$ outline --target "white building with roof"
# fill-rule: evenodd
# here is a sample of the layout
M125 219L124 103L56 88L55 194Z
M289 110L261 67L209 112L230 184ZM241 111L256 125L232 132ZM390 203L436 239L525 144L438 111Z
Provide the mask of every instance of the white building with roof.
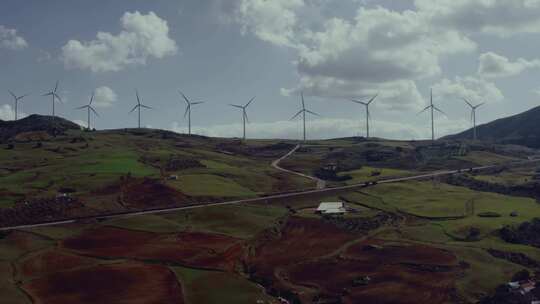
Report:
M325 214L343 214L347 211L343 202L321 202L316 210L316 213Z

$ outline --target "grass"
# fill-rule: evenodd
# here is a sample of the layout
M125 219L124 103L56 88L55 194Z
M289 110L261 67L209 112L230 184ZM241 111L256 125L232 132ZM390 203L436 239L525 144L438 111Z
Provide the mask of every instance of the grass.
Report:
M409 171L396 169L386 168L379 168L367 166L363 166L361 169L349 171L340 172L339 175L342 176L348 175L352 177L352 179L346 181L347 184L352 184L370 181L378 180L382 178L394 177L405 176L412 173ZM379 175L374 175L373 172L379 172Z
M180 224L173 221L167 219L161 216L149 214L143 215L116 219L109 221L105 222L104 224L117 227L126 229L135 230L145 231L159 233L172 233L177 232L183 230L184 226Z
M219 206L195 209L167 214L162 215L162 217L179 225L184 228L200 231L224 234L239 238L248 239L253 237L263 230L276 224L279 218L283 217L288 213L285 208L268 205L261 206L257 205L245 205L223 206Z
M234 274L219 272L199 270L181 267L171 267L183 285L186 292L186 299L188 304L205 304L222 303L227 304L258 303L258 299L265 303L273 303L274 301L268 296L258 286L244 278Z
M454 158L458 159L472 162L478 165L483 165L498 164L516 160L516 158L511 157L493 153L485 151L472 151L463 156L458 156Z
M169 183L174 186L174 187L191 196L205 196L228 197L251 197L255 196L255 193L249 189L229 179L220 176L208 174L194 174L192 175L183 175L179 177L179 180Z

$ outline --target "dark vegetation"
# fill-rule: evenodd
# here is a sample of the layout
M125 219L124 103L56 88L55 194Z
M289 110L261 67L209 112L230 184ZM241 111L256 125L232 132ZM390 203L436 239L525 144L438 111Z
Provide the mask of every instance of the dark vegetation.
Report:
M510 117L499 119L494 121L477 127L477 130L479 139L504 144L514 144L526 146L534 148L540 148L540 130L538 127L538 122L540 119L540 106L527 111ZM455 135L448 136L445 138L456 140L466 140L471 139L473 130L471 129Z
M540 218L536 218L529 222L525 222L521 224L516 227L508 226L503 227L499 232L500 237L507 242L512 243L529 245L540 248Z
M5 142L11 139L26 141L34 138L44 138L47 136L55 136L63 134L68 130L81 130L80 126L70 121L59 117L45 116L34 114L15 122L13 121L0 121L0 142ZM31 134L31 132L41 132L41 134Z

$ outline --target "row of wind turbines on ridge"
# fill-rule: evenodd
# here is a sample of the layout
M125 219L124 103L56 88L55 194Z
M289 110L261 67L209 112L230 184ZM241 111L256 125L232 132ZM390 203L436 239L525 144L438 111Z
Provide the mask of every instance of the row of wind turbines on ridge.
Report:
M306 114L320 116L319 114L306 108L303 92L301 92L301 109L289 120L293 120L302 114L303 128L303 140L306 141ZM366 120L366 138L370 138L370 122L371 116L369 106L374 102L378 95L378 93L366 101L355 99L351 99L352 102L365 106ZM444 115L446 114L433 103L433 91L431 88L430 95L430 104L418 113L418 115L430 109L431 117L432 142L435 140L434 112L437 111ZM188 119L188 134L191 135L191 114L192 106L204 103L203 101L192 101L180 91L179 92L186 104L186 109L183 117ZM252 97L245 105L229 104L231 106L242 110L243 135L242 139L246 140L246 123L250 123L247 113L248 106L254 101L255 97ZM87 128L90 129L91 123L91 112L99 117L98 113L92 105L95 96L93 92L88 104L75 108L79 110L87 109ZM138 90L135 90L137 103L129 112L130 114L136 110L138 113L138 128L141 128L141 109L154 109L142 103ZM485 103L474 105L466 98L462 98L471 109L471 120L473 124L473 139L477 140L476 121L476 110ZM57 81L54 89L40 96L52 96L52 116L55 117L55 105L56 101L63 102L57 93L59 82ZM15 120L18 120L18 105L24 97L28 96L29 94L18 96L11 91L8 91L14 100Z

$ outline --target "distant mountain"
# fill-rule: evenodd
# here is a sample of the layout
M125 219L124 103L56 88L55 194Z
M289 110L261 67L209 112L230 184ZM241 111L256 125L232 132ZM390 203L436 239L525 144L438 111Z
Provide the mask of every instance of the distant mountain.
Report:
M519 114L496 120L489 123L477 126L477 136L479 140L490 141L506 144L517 144L535 148L540 148L540 106ZM464 140L473 138L473 128L458 134L446 136L444 139Z
M0 141L5 141L22 134L36 132L40 132L45 133L51 136L61 134L70 129L80 129L80 126L68 120L59 117L45 116L34 114L16 121L4 121L0 120Z

